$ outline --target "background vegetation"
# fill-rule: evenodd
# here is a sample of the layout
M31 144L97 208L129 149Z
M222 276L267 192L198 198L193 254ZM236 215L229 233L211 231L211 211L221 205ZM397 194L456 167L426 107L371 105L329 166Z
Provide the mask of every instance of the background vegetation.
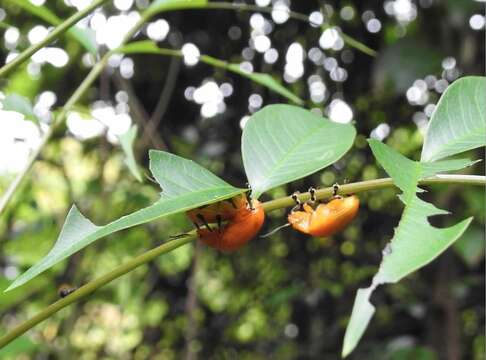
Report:
M384 177L364 139L371 137L382 140L411 159L419 159L423 132L435 104L448 83L460 76L482 73L484 19L479 1L393 1L382 3L361 1L319 3L312 1L276 2L269 6L287 6L319 23L319 15L377 51L376 58L343 44L338 37L304 22L273 14L223 10L190 10L170 13L154 18L136 39L152 38L165 48L185 48L185 58L133 55L113 57L110 64L68 117L66 126L56 132L24 185L1 218L0 281L5 289L12 279L39 260L52 246L72 202L99 225L153 203L160 188L144 177L141 184L129 173L115 136L126 131L132 122L139 125L139 136L135 144L135 157L147 169L149 148L163 149L197 161L235 186L245 186L239 143L246 116L268 104L288 101L281 96L235 74L199 63L190 57L197 51L271 74L306 102L305 106L339 121L354 119L358 135L351 151L335 165L309 178L275 190L266 199L314 187ZM403 209L394 189L361 193L362 208L356 221L342 233L328 239L312 239L287 230L267 239L258 238L236 254L226 255L201 246L184 246L106 286L87 299L59 312L1 351L5 358L156 359L203 358L337 358L357 287L367 287L381 259L381 250L390 238ZM461 240L435 262L399 283L379 289L372 298L381 305L363 340L351 358L484 359L484 189L443 185L431 187L426 199L454 212L450 219L439 219L433 224L446 226L472 215L475 220ZM191 226L183 216L176 216L113 235L94 244L32 282L0 297L1 327L4 331L38 312L58 297L57 290L63 283L79 286ZM86 75L95 60L73 37L62 37L49 48L58 49L34 58L1 83L3 94L17 93L31 100L40 123L50 121L54 107L64 104ZM3 120L0 124L0 189L5 189L26 158L27 151L38 143L39 131L30 121L18 126ZM2 61L36 41L48 25L11 2L0 5ZM113 47L117 36L146 2L116 1L88 18L100 46ZM61 18L67 18L83 1L55 1L46 5ZM266 230L282 224L284 212L271 213ZM468 170L476 175L484 172L482 163ZM480 150L470 158L484 157Z

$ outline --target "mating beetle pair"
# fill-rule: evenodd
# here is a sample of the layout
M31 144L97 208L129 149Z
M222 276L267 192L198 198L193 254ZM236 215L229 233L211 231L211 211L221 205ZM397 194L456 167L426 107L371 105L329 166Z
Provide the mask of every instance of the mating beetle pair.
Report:
M187 215L197 228L197 232L200 240L209 246L225 251L233 251L240 248L257 235L263 224L265 216L263 205L258 201L251 199L249 195L239 195L233 198L188 211ZM311 197L310 201L302 204L296 192L292 196L296 204L288 216L288 222L285 226L291 226L296 230L315 237L324 237L332 235L341 230L352 221L357 214L359 207L359 199L355 195L344 197L337 195L339 186L335 185L333 199L326 203L319 203L315 196L315 189L309 189ZM209 225L216 223L216 227Z

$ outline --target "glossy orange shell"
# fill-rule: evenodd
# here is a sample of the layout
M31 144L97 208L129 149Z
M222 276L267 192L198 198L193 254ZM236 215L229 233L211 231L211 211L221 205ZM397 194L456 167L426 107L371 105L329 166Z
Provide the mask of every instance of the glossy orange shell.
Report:
M263 207L257 200L253 200L254 209L250 209L246 206L238 210L233 218L229 220L229 222L219 228L215 228L211 231L203 226L197 230L200 240L209 246L224 251L234 251L240 248L256 236L263 224L265 216Z
M216 223L218 215L220 216L222 221L226 221L231 219L235 216L239 209L247 206L247 200L245 194L241 194L234 197L235 198L224 200L211 204L187 211L186 214L191 221L200 225L203 225L198 215L202 216L209 223Z
M359 200L357 196L353 195L348 197L334 199L327 203L318 205L315 211L309 204L304 204L304 211L293 211L288 215L288 220L293 228L303 233L318 237L323 237L330 236L341 230L349 224L354 219L358 212L359 208Z

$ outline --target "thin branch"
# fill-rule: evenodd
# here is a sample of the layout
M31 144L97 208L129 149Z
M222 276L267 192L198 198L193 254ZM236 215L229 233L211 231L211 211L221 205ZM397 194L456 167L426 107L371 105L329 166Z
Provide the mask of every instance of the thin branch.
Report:
M135 120L141 125L140 128L143 129L147 129L149 122L150 124L149 116L147 112L137 96L130 82L125 79L119 74L117 73L114 78L116 84L118 88L126 92L128 96L128 102L130 110ZM157 149L165 149L167 148L163 141L157 133L153 131L146 133L144 132L142 137L148 139L151 146Z
M150 135L150 134L155 133L166 111L171 99L175 86L177 78L180 68L181 62L179 57L173 57L171 61L169 66L168 73L164 86L158 101L145 129L144 128L143 139Z
M29 47L21 53L10 62L4 65L0 70L0 78L4 76L30 58L35 53L42 48L46 46L74 25L80 20L97 8L109 0L96 0L82 10L75 13L55 28L41 41Z
M35 316L15 328L4 336L0 338L0 349L27 331L63 308L91 294L99 288L159 256L191 242L196 239L196 233L193 231L187 235L165 243L138 256L121 265L108 273L86 284L64 298L50 305ZM474 175L438 175L433 177L419 181L419 185L446 184L460 184L482 186L486 186L486 177ZM391 178L383 178L379 179L347 184L340 186L339 191L340 194L349 194L380 189L394 186ZM266 212L292 206L294 202L291 197L285 197L276 200L265 202L263 206ZM316 198L321 199L326 198L332 195L334 189L330 186L329 188L321 189L316 192ZM298 197L303 201L310 199L310 193L303 193Z
M191 346L193 341L197 335L197 321L195 312L196 312L198 304L197 295L197 275L200 271L202 246L201 242L196 242L194 252L193 263L190 277L188 283L188 294L186 300L185 312L187 319L187 323L185 333L185 360L193 360L197 358L196 354Z
M248 11L270 13L277 11L280 12L285 12L290 18L308 23L308 24L319 27L324 30L330 28L331 24L321 24L312 22L307 15L289 10L288 8L276 9L272 7L261 7L257 5L253 5L241 3L213 2L209 2L204 9L215 9L243 11ZM336 28L339 32L343 40L347 45L356 49L370 56L374 57L377 55L376 51Z
M184 237L167 242L132 259L99 278L92 281L79 288L69 295L55 302L47 307L35 316L27 321L21 324L0 339L0 349L25 332L65 307L91 294L96 290L117 278L146 263L163 254L173 250L194 240L196 236L192 234Z

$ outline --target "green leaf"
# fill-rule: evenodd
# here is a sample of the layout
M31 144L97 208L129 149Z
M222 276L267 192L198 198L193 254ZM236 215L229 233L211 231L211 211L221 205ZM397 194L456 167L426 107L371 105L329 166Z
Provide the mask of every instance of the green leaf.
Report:
M133 145L136 138L137 132L137 125L133 125L127 132L123 134L118 136L122 149L125 155L125 162L128 168L132 174L139 182L143 182L142 177L135 159L133 149Z
M115 51L126 54L146 53L163 55L166 53L162 53L161 50L165 50L158 47L154 41L150 40L142 40L140 41L133 41L128 44L118 48ZM171 50L178 54L178 56L182 56L181 52L177 50Z
M28 0L9 0L9 1L25 10L31 14L39 18L52 25L57 26L61 24L63 20L61 19L45 6L38 6L33 4ZM94 32L90 29L83 29L77 26L74 26L67 31L68 36L69 36L76 40L92 54L96 55L97 51L97 45L95 39Z
M300 105L304 104L303 100L298 97L293 93L287 89L271 76L268 74L253 72L249 72L242 69L239 64L227 64L225 68L240 75L249 79L256 83L266 87L283 96L295 103Z
M434 161L472 149L486 145L486 77L472 76L468 76L457 80L448 87L439 101L430 121L425 139L421 157L421 161Z
M242 145L242 152L244 167L255 197L272 188L309 175L333 163L343 156L352 146L356 133L352 125L338 124L304 109L289 105L269 105L252 115L243 130Z
M251 73L241 69L240 65L228 63L225 61L206 55L200 55L200 61L217 68L221 68L240 75L281 95L293 102L302 105L303 101L298 97L282 85L270 75L261 73ZM159 48L154 41L147 40L130 43L115 50L120 53L129 54L142 53L163 55L164 56L170 56L183 57L181 51L172 49Z
M5 96L5 97L2 101L2 110L13 111L18 112L24 115L26 119L28 119L38 124L39 119L35 114L30 100L25 97L21 96L17 94L10 94Z
M231 197L246 191L232 186L194 162L166 152L151 150L149 154L151 172L163 189L160 199L152 205L120 218L104 226L97 226L83 216L74 205L69 212L62 230L54 246L43 259L18 277L5 291L11 290L25 283L56 264L100 238L121 230L125 229L160 218Z
M150 17L158 13L166 11L170 11L182 9L199 8L204 8L207 4L207 0L154 0L151 4L144 12L142 16L143 17L145 16Z
M432 176L441 172L461 169L474 163L464 159L443 161L428 163L416 162L408 159L377 140L368 140L375 156L378 161L392 178L395 185L401 189L403 193L398 197L406 205L402 217L391 241L383 251L383 259L378 272L374 277L370 287L358 290L350 321L346 330L342 353L344 357L353 351L364 332L376 308L369 301L371 295L377 286L388 283L396 283L404 277L429 263L443 252L462 235L473 218L466 219L451 227L445 228L434 228L428 221L428 217L448 213L420 199L415 193L424 191L417 186L419 179Z
M454 248L456 252L460 255L464 262L471 268L478 266L483 259L485 255L485 246L484 229L479 226L473 227L471 226L458 241L454 244Z
M88 28L81 28L77 26L74 26L68 30L67 33L68 36L73 38L78 41L81 45L93 55L97 55L98 50L97 47L96 37L95 33L92 29Z
M33 354L35 350L39 350L39 344L35 343L28 336L24 335L18 337L10 343L4 347L0 349L0 358L7 360L9 359L30 358L27 354Z

